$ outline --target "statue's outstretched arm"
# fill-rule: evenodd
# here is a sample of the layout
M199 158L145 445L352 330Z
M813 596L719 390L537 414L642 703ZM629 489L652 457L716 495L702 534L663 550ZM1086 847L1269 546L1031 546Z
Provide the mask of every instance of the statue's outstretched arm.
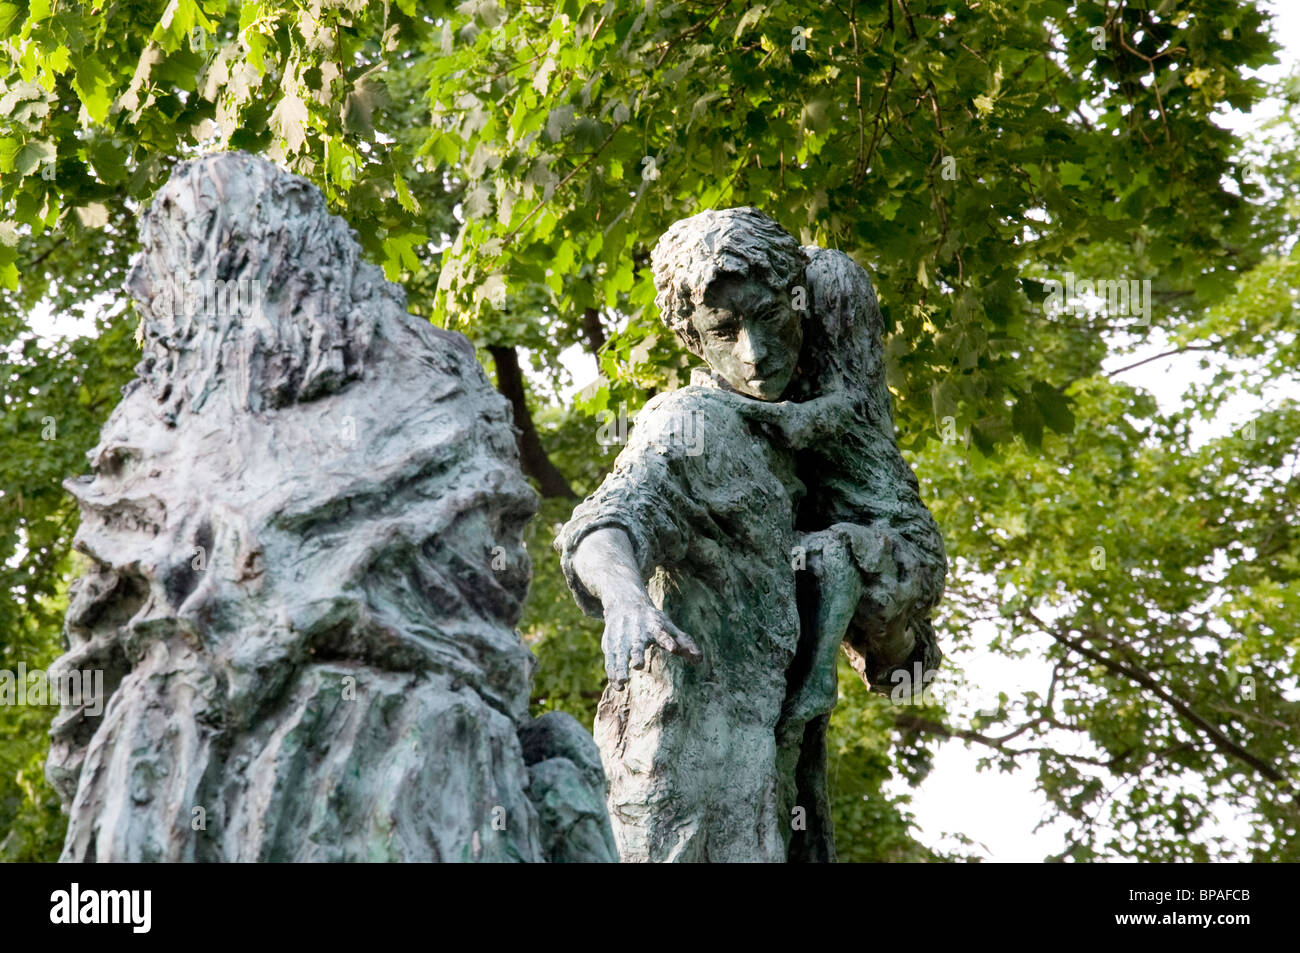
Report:
M650 599L635 556L631 540L624 530L615 526L605 526L592 531L581 539L572 557L572 569L589 592L601 601L604 610L605 628L602 641L608 679L616 690L623 689L629 677L629 667L644 669L646 650L652 643L694 662L701 660L701 652L692 639L678 628Z

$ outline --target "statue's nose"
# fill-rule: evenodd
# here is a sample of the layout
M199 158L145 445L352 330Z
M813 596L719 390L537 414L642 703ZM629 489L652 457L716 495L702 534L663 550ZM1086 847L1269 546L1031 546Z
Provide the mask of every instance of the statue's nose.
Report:
M752 333L748 327L742 327L737 340L736 353L739 360L755 368L765 355L765 351L757 337Z

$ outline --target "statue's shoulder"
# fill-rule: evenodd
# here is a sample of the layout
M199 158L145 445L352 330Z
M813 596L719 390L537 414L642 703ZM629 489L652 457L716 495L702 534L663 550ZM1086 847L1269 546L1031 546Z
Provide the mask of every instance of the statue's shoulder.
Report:
M638 416L639 420L643 418L681 418L693 415L713 418L722 415L735 416L738 402L745 399L739 395L728 393L715 386L693 384L656 395L644 405Z
M743 398L726 394L715 387L691 385L657 395L645 404L636 415L628 448L634 455L652 446L658 453L691 457L699 455L706 434L710 443L730 441L745 429L735 402Z
M702 405L707 397L703 392L710 389L700 386L691 385L659 393L646 402L642 409L641 413L669 412L669 413Z

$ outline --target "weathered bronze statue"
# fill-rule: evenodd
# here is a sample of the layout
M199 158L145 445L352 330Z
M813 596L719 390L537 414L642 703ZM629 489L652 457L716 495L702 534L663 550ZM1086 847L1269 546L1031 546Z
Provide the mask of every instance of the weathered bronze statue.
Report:
M865 271L840 252L800 247L795 239L754 208L705 212L673 225L653 252L660 317L707 366L687 387L657 396L642 409L628 444L600 489L577 507L557 543L568 580L584 611L604 618L607 684L594 730L611 786L608 808L624 861L767 861L835 859L825 779L825 730L837 693L835 659L841 643L867 684L888 691L891 672L931 671L941 658L928 618L942 591L946 563L941 537L896 446L881 353L882 317Z
M508 404L490 385L466 339L407 314L403 292L362 259L354 235L310 183L249 155L212 155L180 166L144 216L141 255L129 278L143 321L143 360L91 455L92 475L68 483L83 513L75 543L89 567L74 584L66 621L67 651L54 670L105 670L111 695L102 716L84 706L65 706L54 726L48 774L71 813L62 859L115 861L614 860L598 754L589 735L568 715L528 716L533 659L514 629L531 574L521 532L537 501L520 470Z

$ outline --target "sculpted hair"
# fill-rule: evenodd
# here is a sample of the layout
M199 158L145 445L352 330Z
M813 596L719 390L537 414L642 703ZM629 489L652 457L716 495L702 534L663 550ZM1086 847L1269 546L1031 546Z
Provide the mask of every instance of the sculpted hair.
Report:
M660 318L694 354L699 352L700 339L689 318L702 302L710 285L721 277L755 278L777 293L789 293L796 286L805 286L808 258L796 239L770 218L752 206L709 211L675 222L663 235L652 251L652 267Z
M180 164L141 218L141 253L127 279L142 319L143 358L138 373L153 391L169 420L185 409L196 411L221 390L238 407L258 412L334 392L360 375L376 308L406 309L402 289L385 281L381 269L362 260L352 231L341 219L326 214L323 196L303 178L280 173L275 167L239 152L214 154Z

